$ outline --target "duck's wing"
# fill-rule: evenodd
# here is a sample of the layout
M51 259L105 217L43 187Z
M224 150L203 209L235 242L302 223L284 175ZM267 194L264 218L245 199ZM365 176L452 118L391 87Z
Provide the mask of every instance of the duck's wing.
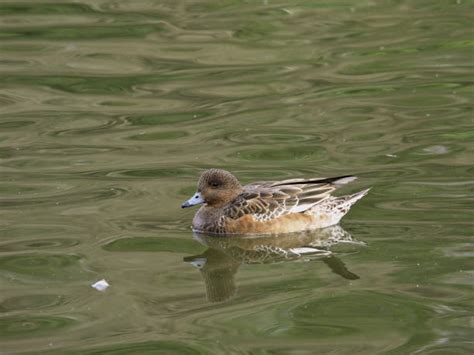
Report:
M235 220L246 215L251 215L255 220L264 221L268 221L286 214L303 212L330 196L331 192L341 185L354 180L355 176L342 176L342 177L318 179L294 179L281 181L256 183L244 186L244 191L224 207L224 215Z

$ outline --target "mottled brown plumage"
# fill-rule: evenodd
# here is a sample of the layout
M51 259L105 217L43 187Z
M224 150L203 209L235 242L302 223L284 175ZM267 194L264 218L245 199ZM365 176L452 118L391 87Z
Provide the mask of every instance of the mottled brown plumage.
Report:
M368 190L362 191L353 195L340 197L334 197L330 194L337 188L342 185L355 180L355 176L344 176L332 178L308 179L294 179L279 181L272 181L258 182L242 186L232 174L224 170L216 169L211 169L204 172L199 179L197 192L195 196L182 205L188 207L200 203L204 203L195 216L193 222L193 229L200 232L223 234L253 234L284 233L323 228L337 223L349 209L351 205L366 194Z

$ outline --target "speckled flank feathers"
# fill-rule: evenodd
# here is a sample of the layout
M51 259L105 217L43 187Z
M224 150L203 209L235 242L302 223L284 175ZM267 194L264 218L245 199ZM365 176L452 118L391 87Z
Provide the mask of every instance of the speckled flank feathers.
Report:
M314 216L321 221L328 221L325 223L320 223L319 228L323 228L329 226L337 224L342 218L349 210L353 204L363 197L369 192L370 188L369 188L353 194L339 197L334 197L332 196L325 200L321 203L314 206L309 210L305 212Z

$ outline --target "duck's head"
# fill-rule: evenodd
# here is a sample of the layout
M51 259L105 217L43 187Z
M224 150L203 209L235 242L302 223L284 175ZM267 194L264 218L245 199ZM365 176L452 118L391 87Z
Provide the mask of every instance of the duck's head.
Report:
M242 187L236 177L227 171L219 169L209 169L201 174L200 178L197 185L197 192L188 200L181 205L182 208L190 207L199 204L203 203L213 207L220 207L229 202L242 192Z

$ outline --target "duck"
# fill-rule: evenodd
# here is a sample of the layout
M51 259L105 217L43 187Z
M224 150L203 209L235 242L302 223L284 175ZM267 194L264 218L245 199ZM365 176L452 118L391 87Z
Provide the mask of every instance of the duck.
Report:
M349 175L327 178L299 178L276 181L263 181L255 182L242 186L239 181L233 174L226 170L213 168L203 172L198 180L196 193L181 205L182 209L198 205L202 205L195 215L192 222L192 228L194 232L216 235L249 235L282 234L320 229L338 224L342 217L348 212L352 205L363 197L369 192L369 188L350 195L333 197L332 192L342 186L355 180L357 176Z

